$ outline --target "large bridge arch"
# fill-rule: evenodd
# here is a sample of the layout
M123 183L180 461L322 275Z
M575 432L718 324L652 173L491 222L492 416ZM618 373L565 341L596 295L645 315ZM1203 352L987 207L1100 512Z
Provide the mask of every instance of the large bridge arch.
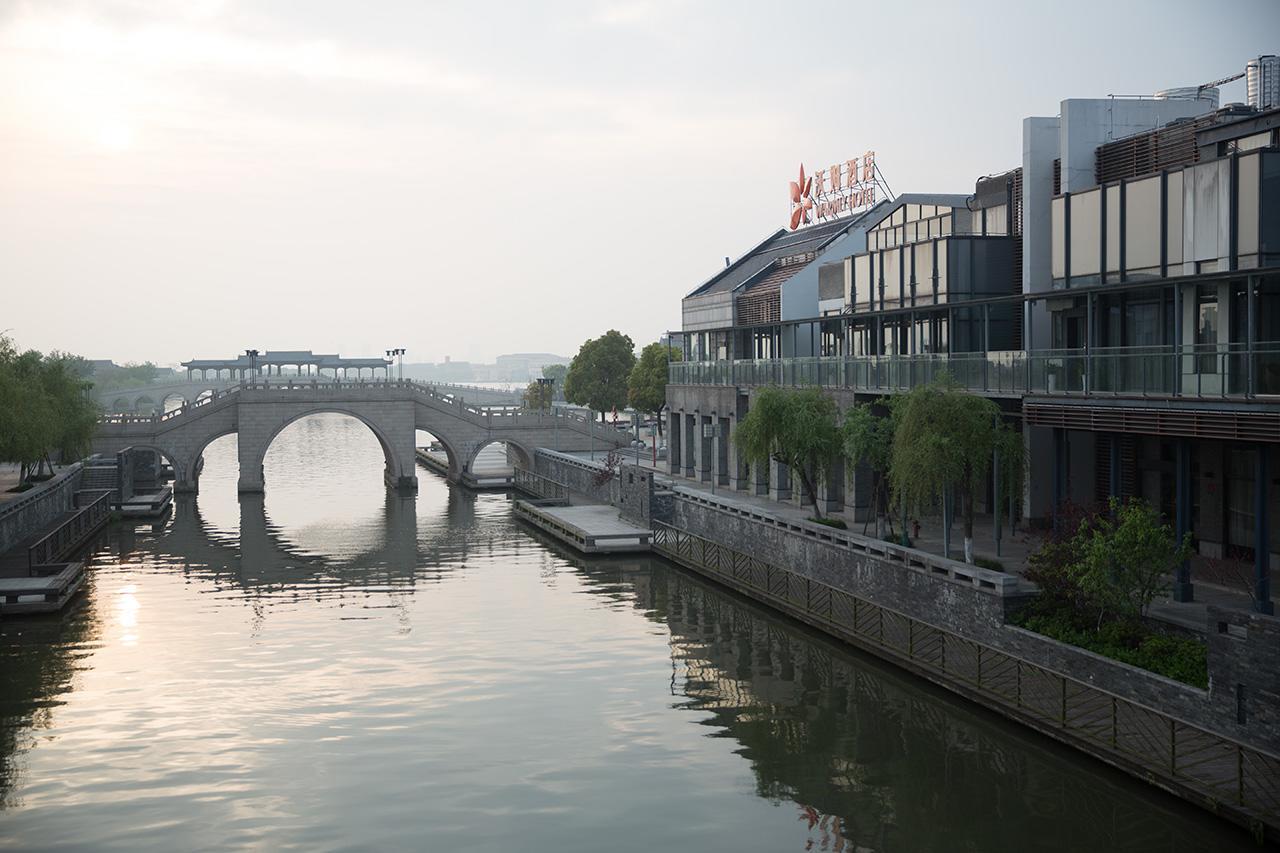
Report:
M489 439L476 443L467 460L464 470L468 472L473 472L477 458L484 449L495 444L503 444L508 451L514 451L516 458L516 466L532 472L535 450L524 442L507 436L495 436Z
M321 400L299 404L242 405L237 430L239 434L239 492L259 492L265 490L264 465L266 453L278 435L290 425L310 415L333 413L350 417L360 422L372 432L383 450L385 462L384 477L388 484L407 489L417 488L412 414L391 412L377 406L358 407Z

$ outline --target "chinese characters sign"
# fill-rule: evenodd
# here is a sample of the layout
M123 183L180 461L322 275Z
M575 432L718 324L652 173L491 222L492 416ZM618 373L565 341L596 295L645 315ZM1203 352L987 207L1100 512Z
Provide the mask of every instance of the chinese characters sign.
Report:
M803 225L833 219L876 204L875 151L868 151L863 155L818 171L808 177L802 164L800 168L798 180L790 182L791 215L790 228L795 230Z

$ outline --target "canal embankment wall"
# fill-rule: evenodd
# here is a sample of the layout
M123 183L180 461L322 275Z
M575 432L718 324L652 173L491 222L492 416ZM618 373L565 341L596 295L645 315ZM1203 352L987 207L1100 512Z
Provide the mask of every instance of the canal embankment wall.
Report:
M1019 578L815 524L781 519L753 508L746 509L676 486L670 524L676 528L753 555L772 564L1010 654L1219 734L1280 754L1280 620L1260 614L1209 608L1207 632L1209 687L1203 690L1012 625L1007 620L1035 591Z
M81 487L83 476L83 464L78 462L57 473L53 478L37 485L30 490L0 505L0 553L5 553L23 541L49 526L53 521L73 508L75 494Z

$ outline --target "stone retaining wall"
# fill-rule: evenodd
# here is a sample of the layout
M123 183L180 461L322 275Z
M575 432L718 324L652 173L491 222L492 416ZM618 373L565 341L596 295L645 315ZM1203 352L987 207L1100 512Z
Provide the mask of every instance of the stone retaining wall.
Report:
M596 479L607 469L602 462L579 458L543 448L536 450L534 472L567 486L572 493L593 502L618 505L619 484L617 475L607 482L597 484Z
M53 479L37 485L32 489L0 505L0 553L6 552L27 538L40 531L60 515L73 508L74 494L79 489L82 476L82 463L76 463L57 474Z

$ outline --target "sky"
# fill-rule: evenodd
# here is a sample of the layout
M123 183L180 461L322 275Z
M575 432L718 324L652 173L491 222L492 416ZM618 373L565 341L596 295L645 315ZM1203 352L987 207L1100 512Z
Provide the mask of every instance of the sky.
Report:
M975 178L1020 165L1022 117L1057 114L1062 98L1142 94L1237 73L1251 55L1280 52L1280 2L1253 2L895 3L710 2L635 0L457 3L309 0L0 0L0 329L22 346L127 362L229 357L246 349L302 349L365 356L404 346L408 362L491 361L498 353L536 351L573 355L582 341L616 327L641 346L680 324L680 298L787 221L787 186L801 163L821 167L872 151L894 192L972 192ZM1245 100L1244 82L1223 87L1223 102Z

